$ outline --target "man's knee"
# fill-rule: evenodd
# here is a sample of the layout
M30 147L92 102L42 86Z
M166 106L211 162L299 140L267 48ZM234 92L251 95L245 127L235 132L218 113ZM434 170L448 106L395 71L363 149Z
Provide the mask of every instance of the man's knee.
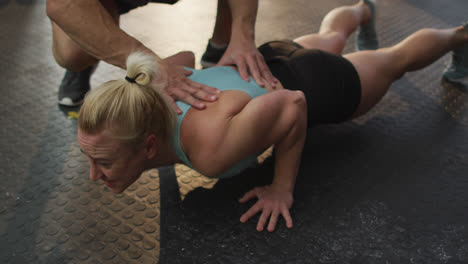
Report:
M98 60L85 53L85 52L78 48L74 47L66 49L67 48L58 49L54 47L53 51L54 57L57 63L62 67L68 70L74 71L76 72L81 71L86 68L98 62Z
M66 7L66 1L58 0L47 0L46 3L46 13L48 17L52 20L54 20L54 17L61 14L65 9Z

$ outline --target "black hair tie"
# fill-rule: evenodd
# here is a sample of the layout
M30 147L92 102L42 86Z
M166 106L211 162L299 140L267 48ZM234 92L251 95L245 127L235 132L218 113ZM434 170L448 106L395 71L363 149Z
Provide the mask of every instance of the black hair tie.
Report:
M125 80L126 80L131 83L136 83L136 78L131 78L127 76L125 76Z

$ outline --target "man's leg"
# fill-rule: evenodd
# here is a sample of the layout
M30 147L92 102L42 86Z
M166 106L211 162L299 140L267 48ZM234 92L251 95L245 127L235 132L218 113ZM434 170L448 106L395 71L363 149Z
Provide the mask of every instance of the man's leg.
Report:
M371 9L362 1L354 5L338 7L329 12L324 18L321 24L319 32L316 34L311 34L300 37L294 40L296 42L305 48L322 50L337 54L341 53L349 36L360 26L368 22L371 16Z
M89 79L99 61L85 52L56 24L52 21L53 43L52 51L55 59L58 64L66 69L65 75L59 87L59 92L58 96L59 104L69 106L73 106L80 105L82 102L86 93L90 88ZM118 25L119 17L116 3L112 0L101 0L101 4L107 9L114 19L114 20Z
M391 47L379 49L375 51L364 51L352 53L344 56L353 64L358 72L361 82L362 91L360 104L354 116L355 117L362 115L372 108L385 94L393 82L401 77L407 72L418 70L429 65L444 55L451 50L468 49L468 29L462 26L453 28L440 30L436 29L423 29L414 33L399 43Z
M54 22L52 22L53 44L52 50L55 59L58 64L64 68L71 71L78 72L82 71L90 66L94 65L98 63L97 59L89 55L80 48L59 26Z
M231 10L229 4L227 0L218 0L216 21L212 36L208 43L206 50L201 59L201 65L205 68L211 67L215 65L220 60L224 53L230 40L232 25L232 21Z

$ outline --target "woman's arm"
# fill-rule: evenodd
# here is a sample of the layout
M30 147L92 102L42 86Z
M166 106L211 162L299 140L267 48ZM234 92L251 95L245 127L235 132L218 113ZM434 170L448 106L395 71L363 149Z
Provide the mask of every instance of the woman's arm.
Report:
M292 229L293 223L289 210L293 202L293 192L297 173L299 167L306 134L306 124L307 116L305 96L300 92L294 92L301 95L297 98L292 98L292 103L285 103L278 113L273 113L273 117L269 120L273 133L272 137L275 147L275 166L273 182L270 186L257 187L245 194L240 200L240 202L245 202L253 198L258 197L257 203L253 206L239 219L244 222L262 210L257 226L257 230L261 232L269 219L267 230L271 232L275 229L278 218L280 214L285 218L287 227ZM258 109L264 113L268 111L267 109ZM276 121L274 114L278 114Z
M209 157L205 155L193 155L192 163L195 167L208 159L210 166L207 176L215 175L230 167L247 156L265 149L274 144L276 153L275 158L275 175L271 185L257 188L247 193L240 201L244 202L255 197L259 198L257 203L240 218L243 223L259 212L262 211L257 227L259 231L263 230L269 217L268 231L274 231L279 214L285 218L288 227L292 227L292 221L288 211L293 202L292 195L306 134L306 101L301 91L279 90L258 97L250 101L239 111L231 117L224 127L218 125L217 136L221 140L215 140L215 145L207 146L210 150ZM216 120L209 120L216 123Z

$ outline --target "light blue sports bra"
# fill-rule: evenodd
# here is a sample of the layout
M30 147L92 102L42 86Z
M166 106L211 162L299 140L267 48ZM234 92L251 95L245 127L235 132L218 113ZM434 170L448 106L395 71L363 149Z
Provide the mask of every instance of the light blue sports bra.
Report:
M214 67L209 69L199 70L188 68L187 69L194 72L189 77L192 81L220 89L221 91L234 90L238 90L246 92L252 99L256 97L267 93L267 91L256 83L251 77L249 82L247 82L242 79L237 71L230 67ZM177 101L176 105L184 112L178 116L178 118L173 140L173 146L177 155L184 164L193 169L193 167L182 149L180 139L180 128L183 120L186 114L191 107L191 106L181 101ZM260 153L249 156L236 164L232 167L216 177L220 178L226 178L238 174L247 168L255 164L257 157Z

